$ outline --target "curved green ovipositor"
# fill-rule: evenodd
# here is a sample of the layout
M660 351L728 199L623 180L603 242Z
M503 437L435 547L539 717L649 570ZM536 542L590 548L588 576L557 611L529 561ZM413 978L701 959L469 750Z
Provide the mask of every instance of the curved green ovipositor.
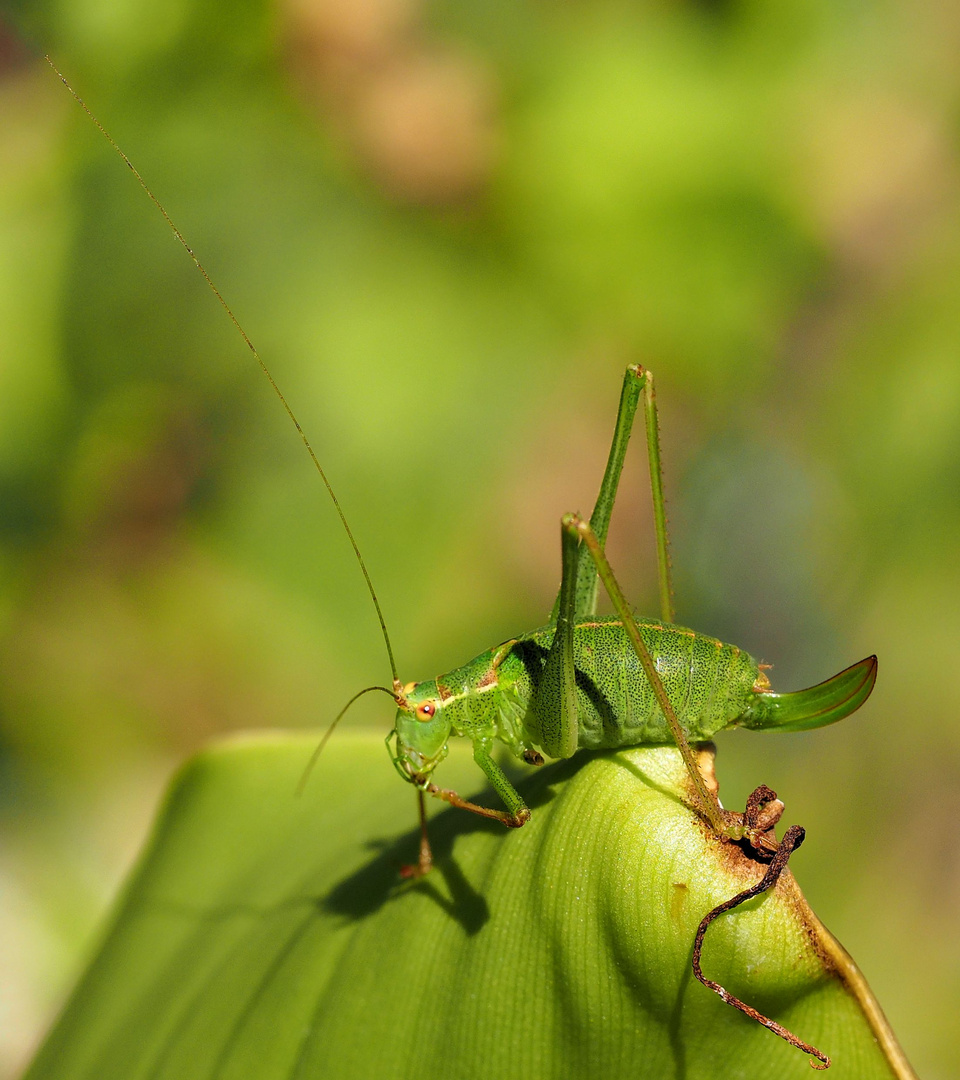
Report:
M741 725L748 728L784 731L799 731L822 727L841 720L856 711L868 698L875 684L878 664L876 656L870 656L814 687L786 694L760 693L755 707Z

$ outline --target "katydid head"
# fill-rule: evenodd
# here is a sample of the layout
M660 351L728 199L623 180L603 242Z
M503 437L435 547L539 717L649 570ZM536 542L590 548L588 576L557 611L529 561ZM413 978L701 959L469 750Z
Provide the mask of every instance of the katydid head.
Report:
M395 738L395 745L391 750L391 756L400 774L413 783L427 777L446 755L448 738L451 732L451 722L444 710L444 702L435 679L406 684L395 696L398 707L394 731L388 737L388 743Z

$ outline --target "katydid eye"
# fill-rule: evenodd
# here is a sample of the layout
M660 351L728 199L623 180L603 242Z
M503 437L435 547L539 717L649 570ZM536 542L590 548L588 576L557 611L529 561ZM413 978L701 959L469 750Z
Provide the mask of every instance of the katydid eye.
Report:
M416 714L417 719L423 721L428 721L435 715L436 707L432 702L425 702L417 707Z

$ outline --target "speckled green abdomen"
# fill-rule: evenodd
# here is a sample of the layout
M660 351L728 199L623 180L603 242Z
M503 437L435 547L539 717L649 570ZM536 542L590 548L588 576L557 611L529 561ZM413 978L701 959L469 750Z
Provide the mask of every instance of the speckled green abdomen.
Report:
M576 669L579 747L596 749L673 741L670 730L633 648L618 618L595 618L577 625L574 634L574 661ZM685 628L650 620L638 623L642 638L652 657L680 723L691 740L704 740L743 717L756 697L754 686L761 672L755 659L738 648ZM513 655L523 663L516 687L525 698L535 685L553 637L552 626L534 632L514 645Z

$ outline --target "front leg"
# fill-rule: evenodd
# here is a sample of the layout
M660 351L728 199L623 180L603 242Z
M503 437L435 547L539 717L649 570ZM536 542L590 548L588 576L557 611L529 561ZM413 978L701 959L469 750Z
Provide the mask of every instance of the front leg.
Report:
M478 741L474 743L474 759L484 772L496 792L507 808L507 811L499 811L473 803L463 798L453 790L441 788L431 782L423 790L433 796L454 806L500 822L509 827L521 827L529 820L531 813L522 798L490 755L488 745Z
M420 829L420 838L418 862L416 864L402 866L400 870L400 876L405 879L412 880L424 877L430 872L433 866L433 859L432 848L429 840L424 792L422 789L418 789L417 794Z

